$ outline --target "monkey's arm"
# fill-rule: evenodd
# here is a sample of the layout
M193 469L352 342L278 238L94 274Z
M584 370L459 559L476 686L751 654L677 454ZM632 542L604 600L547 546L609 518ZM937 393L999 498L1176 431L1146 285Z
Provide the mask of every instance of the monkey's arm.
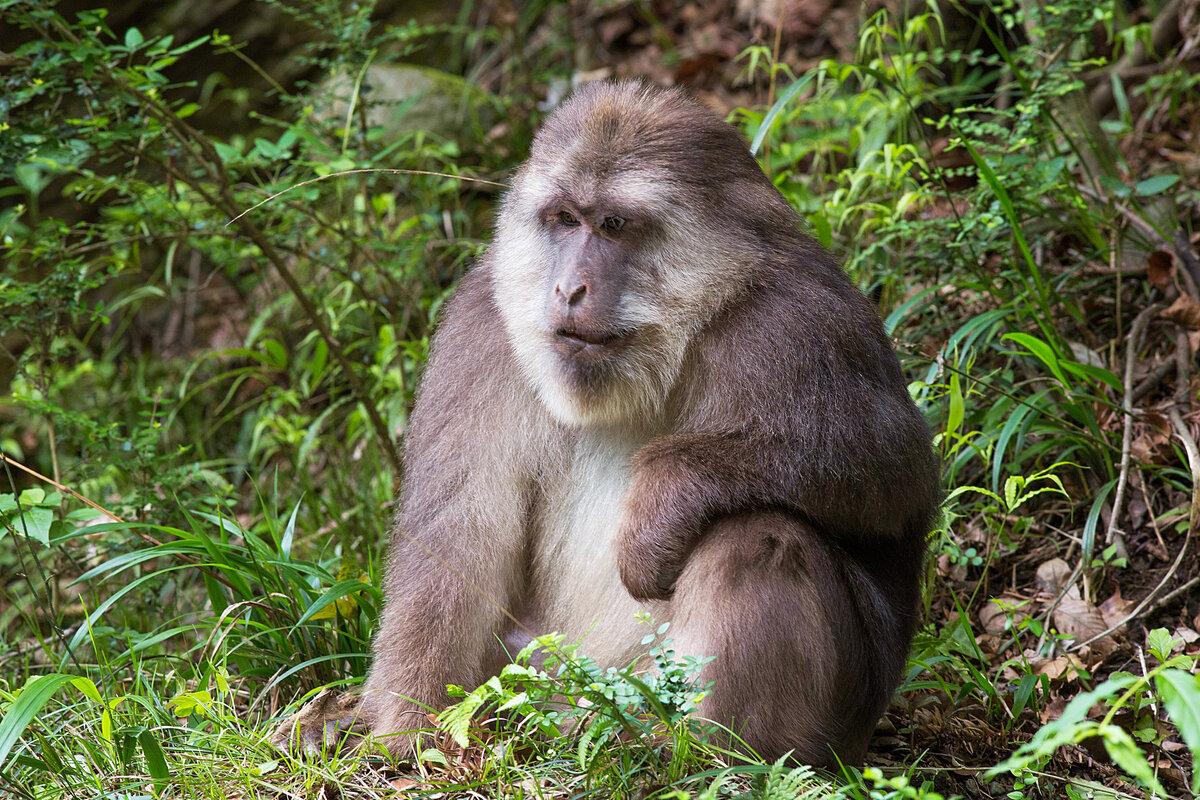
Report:
M893 452L855 452L848 447L836 448L842 460L839 464L813 447L796 442L742 434L683 434L658 437L635 456L633 481L625 500L618 538L618 557L623 582L636 599L665 599L672 594L674 583L706 527L720 518L744 511L781 509L794 513L836 539L862 541L922 537L936 502L936 466L927 447L918 441L914 446L896 447ZM896 457L906 450L909 458Z
M362 708L376 735L430 727L424 706L439 711L449 702L445 689L448 683L473 686L485 679L503 653L496 642L523 590L525 494L536 448L527 439L538 436L535 399L521 384L494 304L485 263L464 277L438 328L405 441L405 481L385 578L385 603L374 647L374 663L364 687ZM388 743L393 752L402 752L411 740L404 734Z

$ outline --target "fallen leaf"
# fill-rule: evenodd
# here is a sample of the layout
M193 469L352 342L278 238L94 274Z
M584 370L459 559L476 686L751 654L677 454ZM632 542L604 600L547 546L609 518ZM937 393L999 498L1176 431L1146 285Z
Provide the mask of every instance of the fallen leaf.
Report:
M978 616L984 631L989 634L996 635L1003 633L1008 626L1008 618L1003 608L994 601L988 601L980 610Z
M1147 257L1147 276L1150 283L1157 288L1164 289L1171 285L1175 267L1173 254L1165 250L1160 249L1153 252Z
M1026 599L1010 594L1006 594L999 597L989 599L978 612L978 618L985 632L992 635L998 635L1008 630L1010 617L1014 626L1029 615L1021 610L1027 603Z
M423 788L423 783L406 776L401 776L391 780L390 784L395 790L403 791Z
M1062 589L1072 572L1072 568L1062 558L1055 558L1044 562L1038 566L1036 573L1036 585L1039 590L1048 594L1057 595Z
M940 575L954 582L961 582L966 578L967 572L967 568L965 564L957 563L948 554L942 553L937 560L937 570Z
M1060 695L1056 695L1044 706L1040 717L1043 724L1060 718L1068 703L1068 700Z
M1159 316L1163 319L1176 323L1190 330L1200 330L1200 305L1187 294L1180 294L1170 306L1160 312Z
M1082 343L1075 341L1069 341L1068 345L1075 360L1080 363L1099 368L1106 368L1107 366L1102 356Z
M1132 609L1132 604L1122 597L1120 587L1117 588L1111 596L1101 603L1099 608L1106 628L1124 620Z
M1107 627L1100 610L1089 602L1079 597L1073 597L1069 594L1061 600L1053 615L1054 623L1058 631L1080 643L1088 640L1104 631ZM1087 646L1097 657L1096 662L1101 661L1118 646L1110 634L1096 639Z
M1200 641L1200 633L1190 628L1183 626L1178 626L1173 633L1173 636L1183 641L1186 646Z
M1077 675L1076 669L1084 669L1082 661L1075 654L1067 654L1049 660L1045 660L1033 666L1033 673L1037 675L1045 675L1053 681L1064 677L1068 680L1073 680Z

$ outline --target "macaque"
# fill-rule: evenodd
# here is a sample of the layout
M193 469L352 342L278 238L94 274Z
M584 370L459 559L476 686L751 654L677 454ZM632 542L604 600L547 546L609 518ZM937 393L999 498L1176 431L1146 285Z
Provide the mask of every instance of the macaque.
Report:
M584 85L547 119L500 207L493 244L450 299L435 337L404 444L404 486L384 582L385 603L372 666L355 713L395 754L410 752L417 732L430 726L423 706L445 707L447 683L476 687L509 659L504 643L559 631L601 665L626 666L642 653L638 612L667 623L678 654L715 656L701 676L715 682L698 713L732 731L763 758L792 757L813 766L860 762L903 666L915 623L926 535L939 502L937 459L878 315L760 169L737 131L681 91L628 82Z

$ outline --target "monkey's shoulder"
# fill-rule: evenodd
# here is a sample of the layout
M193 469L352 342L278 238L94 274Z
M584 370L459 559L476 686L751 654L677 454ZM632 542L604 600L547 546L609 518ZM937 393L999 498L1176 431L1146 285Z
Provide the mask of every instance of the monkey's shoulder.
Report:
M425 381L436 380L442 372L452 377L461 392L474 387L497 388L515 383L515 361L493 292L490 272L485 261L468 271L444 305L432 341Z
M897 361L878 314L869 301L836 265L811 262L799 265L785 264L772 272L737 301L729 305L708 325L701 341L702 358L730 372L731 377L742 373L760 383L765 379L785 383L801 380L847 379L857 375L897 386L902 380Z
M413 414L413 427L406 439L424 438L427 432L436 436L469 437L477 435L476 428L502 424L500 417L511 417L535 401L516 361L493 294L486 264L480 264L466 274L444 306L431 342L429 357L420 382Z

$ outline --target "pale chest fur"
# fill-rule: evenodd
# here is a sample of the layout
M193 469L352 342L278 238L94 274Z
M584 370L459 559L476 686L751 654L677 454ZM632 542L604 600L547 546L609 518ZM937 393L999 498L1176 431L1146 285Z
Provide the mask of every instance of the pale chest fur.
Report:
M569 642L581 641L584 654L610 654L610 665L623 666L639 654L641 637L653 630L652 626L638 623L639 612L646 612L658 622L668 621L669 604L664 602L641 603L632 599L620 580L614 543L620 519L621 503L630 485L630 459L643 441L593 435L580 438L562 467L561 478L545 488L544 500L535 517L541 530L536 533L531 565L536 592L529 605L531 621L539 633L561 632Z

